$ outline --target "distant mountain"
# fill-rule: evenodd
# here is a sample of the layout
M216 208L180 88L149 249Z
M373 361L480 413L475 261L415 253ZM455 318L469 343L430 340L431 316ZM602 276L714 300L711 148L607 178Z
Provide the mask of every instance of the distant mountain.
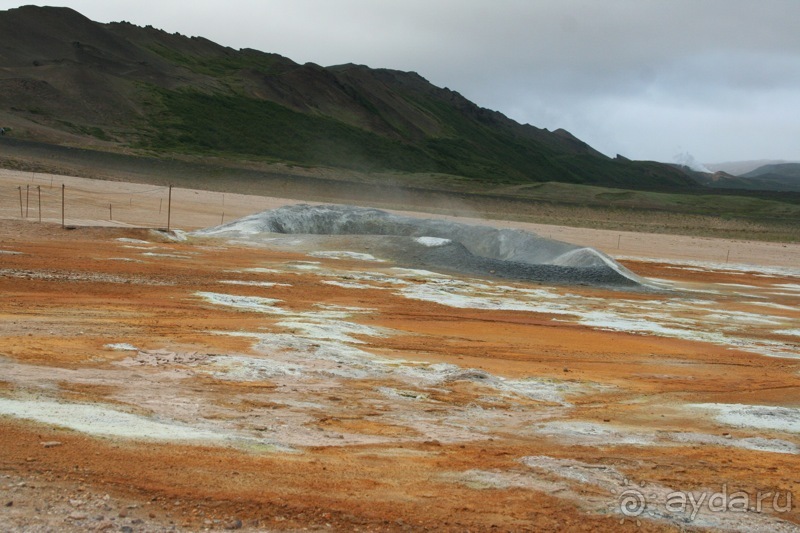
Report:
M791 161L779 160L768 160L752 160L734 161L718 163L704 164L705 167L713 172L724 172L733 176L740 176L752 171L764 165L788 163Z
M800 181L800 163L784 163L780 164L770 164L762 166L741 176L746 178L777 179L781 179L795 181Z
M227 48L200 37L189 37L125 23L99 24L70 9L28 6L0 12L0 126L11 127L8 136L56 144L141 152L153 155L183 154L285 161L295 164L356 169L449 174L492 185L555 181L643 189L696 189L697 183L681 169L658 163L607 157L564 130L551 131L517 123L500 113L477 106L453 90L434 86L418 74L351 64L323 67L313 64L301 65L277 54Z
M752 181L765 189L793 191L800 191L800 163L782 163L765 165L739 177Z
M800 192L800 163L767 164L740 176L736 176L723 172L716 172L712 174L699 174L694 176L697 181L711 187L732 189L772 191L787 191Z

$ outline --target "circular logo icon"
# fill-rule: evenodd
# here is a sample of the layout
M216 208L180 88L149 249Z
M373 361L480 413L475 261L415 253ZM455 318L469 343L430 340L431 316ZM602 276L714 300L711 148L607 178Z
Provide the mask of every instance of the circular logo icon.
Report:
M646 499L643 493L635 489L627 489L620 494L619 499L620 511L627 517L638 517L646 510Z

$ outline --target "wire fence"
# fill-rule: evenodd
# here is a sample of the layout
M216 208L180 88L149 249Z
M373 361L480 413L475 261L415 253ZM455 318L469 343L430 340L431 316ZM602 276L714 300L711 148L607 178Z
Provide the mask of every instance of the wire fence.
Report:
M229 200L236 199L226 205L226 193L203 191L202 195L193 190L122 182L112 182L28 172L2 170L0 182L0 218L59 223L66 225L104 225L164 229L194 229L220 224L265 208L265 200L234 194L228 194Z
M168 227L170 223L169 187L153 188L147 191L98 192L77 187L60 184L56 186L30 185L0 189L0 200L7 211L9 204L17 204L20 219L47 221L59 220L64 224L78 220L105 221L135 226L155 228Z

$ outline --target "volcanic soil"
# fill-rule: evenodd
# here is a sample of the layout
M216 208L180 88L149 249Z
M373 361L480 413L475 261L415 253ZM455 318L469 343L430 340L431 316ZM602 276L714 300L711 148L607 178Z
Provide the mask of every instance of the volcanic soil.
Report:
M800 271L783 265L743 267L671 258L624 260L624 265L654 282L651 290L620 292L590 287L537 285L411 269L331 243L323 251L291 236L256 245L137 228L80 226L66 230L55 224L0 219L0 521L8 531L332 530L558 531L799 530L800 481ZM668 498L691 493L746 497L747 513L731 506L668 507Z

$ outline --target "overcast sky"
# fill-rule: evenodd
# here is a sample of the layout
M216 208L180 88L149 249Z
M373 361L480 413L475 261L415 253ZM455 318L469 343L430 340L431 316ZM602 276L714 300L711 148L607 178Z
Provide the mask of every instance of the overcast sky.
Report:
M349 62L417 72L436 85L450 87L481 106L498 110L515 120L548 129L565 128L605 154L672 162L687 156L706 163L753 159L800 160L800 0L192 0L78 0L46 3L71 7L99 22L124 20L189 35L199 35L233 48L247 47L281 54L301 63L313 62L324 66ZM0 0L2 10L30 3Z

